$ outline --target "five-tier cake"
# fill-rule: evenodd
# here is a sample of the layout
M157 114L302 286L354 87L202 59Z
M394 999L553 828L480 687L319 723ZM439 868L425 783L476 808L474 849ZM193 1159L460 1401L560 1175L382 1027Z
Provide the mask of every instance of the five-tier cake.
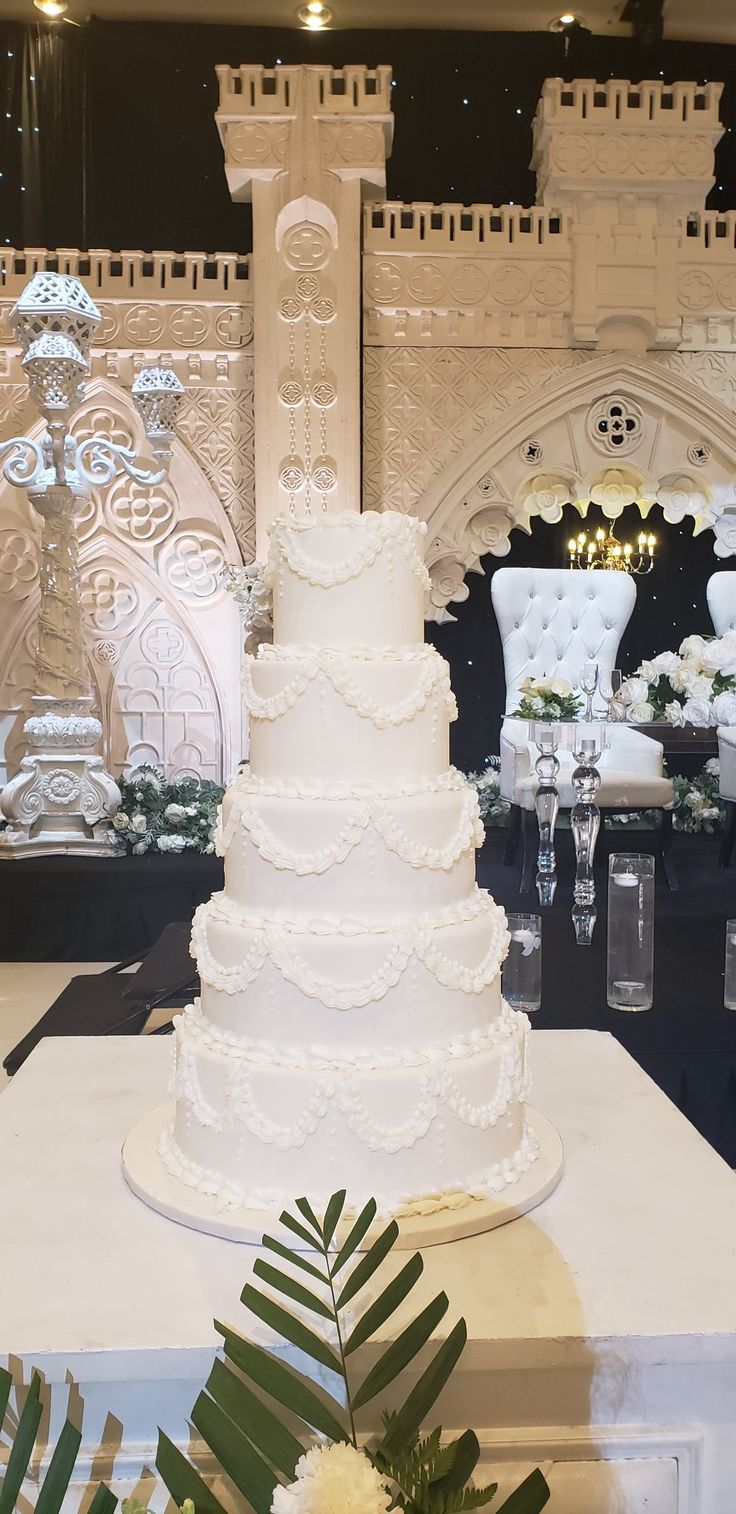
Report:
M192 943L201 981L201 999L177 1019L173 1088L176 1112L159 1140L159 1159L176 1179L230 1211L275 1209L303 1193L316 1205L343 1186L354 1203L374 1195L383 1211L406 1216L446 1212L502 1194L529 1172L537 1155L537 1138L526 1111L528 1021L501 1001L500 970L508 940L504 913L475 882L475 849L484 838L475 791L449 763L449 724L457 716L446 663L422 638L427 576L422 550L424 525L412 516L372 512L276 521L264 576L273 593L274 641L245 662L245 695L250 722L250 764L226 792L217 842L225 860L225 887L195 915Z

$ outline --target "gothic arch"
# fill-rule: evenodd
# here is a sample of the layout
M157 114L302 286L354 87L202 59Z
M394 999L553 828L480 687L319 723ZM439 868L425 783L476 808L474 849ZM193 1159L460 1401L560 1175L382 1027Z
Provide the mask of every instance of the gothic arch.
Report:
M553 524L561 519L564 504L571 501L584 517L591 499L614 521L628 505L636 505L644 518L656 501L670 523L692 516L695 531L713 530L715 555L723 557L736 553L736 444L733 415L725 406L666 366L666 354L641 358L611 353L569 370L508 411L448 463L419 500L416 511L428 524L426 555L431 574L433 618L441 622L452 618L448 605L466 598L465 573L478 570L480 557L489 552L500 557L509 553L511 529L529 530L531 517L538 516Z
M200 771L203 776L223 779L242 754L242 703L240 695L240 627L236 606L223 587L224 566L242 560L232 526L216 492L183 442L176 440L168 479L150 491L119 473L107 488L90 491L88 506L78 524L82 586L92 671L105 731L106 759L113 772L141 759L160 763L169 774ZM27 705L32 632L38 600L37 575L33 582L20 582L0 653L4 672L0 714L10 768L17 762L22 706ZM109 434L146 455L147 445L129 394L101 377L90 382L74 424L75 435ZM0 532L15 532L37 562L41 523L33 520L21 492L0 487Z

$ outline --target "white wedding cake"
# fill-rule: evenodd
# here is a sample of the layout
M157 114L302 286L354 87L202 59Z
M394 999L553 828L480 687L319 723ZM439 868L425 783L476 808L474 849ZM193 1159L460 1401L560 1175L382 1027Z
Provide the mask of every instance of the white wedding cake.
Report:
M201 999L177 1019L174 1082L175 1114L158 1147L169 1173L228 1208L273 1209L304 1193L317 1205L343 1186L354 1203L373 1195L384 1212L425 1215L501 1194L534 1164L538 1144L526 1114L528 1021L501 1000L500 968L508 943L504 912L475 883L474 851L484 838L475 791L449 763L449 724L457 715L446 663L422 638L427 576L422 553L423 523L396 513L279 519L273 527L265 578L273 593L274 641L245 663L245 691L250 721L250 765L224 795L217 847L225 857L225 888L195 913L192 943L201 981Z

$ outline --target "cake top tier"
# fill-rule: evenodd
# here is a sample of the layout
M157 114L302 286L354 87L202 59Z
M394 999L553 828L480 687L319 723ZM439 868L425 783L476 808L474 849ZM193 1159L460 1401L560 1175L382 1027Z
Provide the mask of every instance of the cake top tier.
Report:
M264 579L273 591L274 642L318 646L401 646L422 641L425 602L430 583L421 548L427 525L415 517L392 512L369 512L316 517L302 516L277 518L272 528Z

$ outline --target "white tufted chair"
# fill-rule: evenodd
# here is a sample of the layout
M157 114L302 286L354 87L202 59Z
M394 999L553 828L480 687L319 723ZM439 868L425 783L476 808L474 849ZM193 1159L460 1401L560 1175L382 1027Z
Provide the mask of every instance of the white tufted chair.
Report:
M491 598L501 634L506 682L506 713L501 732L501 795L513 805L506 861L513 860L519 829L523 828L525 847L522 887L526 887L529 875L528 818L533 809L537 782L535 769L536 747L527 740L525 723L508 717L519 705L519 686L524 677L563 677L576 687L584 661L597 661L603 681L615 665L621 638L635 606L636 586L628 574L593 570L498 568L491 581ZM609 727L610 743L600 760L601 785L596 799L602 811L622 812L653 808L663 811L662 847L665 870L671 887L677 887L669 856L673 783L664 774L662 745L628 725L614 723ZM571 808L575 801L570 778L576 762L570 752L558 752L560 767L558 782L561 808Z
M713 574L709 579L706 590L707 603L716 635L720 637L730 630L736 630L736 571L724 570Z

